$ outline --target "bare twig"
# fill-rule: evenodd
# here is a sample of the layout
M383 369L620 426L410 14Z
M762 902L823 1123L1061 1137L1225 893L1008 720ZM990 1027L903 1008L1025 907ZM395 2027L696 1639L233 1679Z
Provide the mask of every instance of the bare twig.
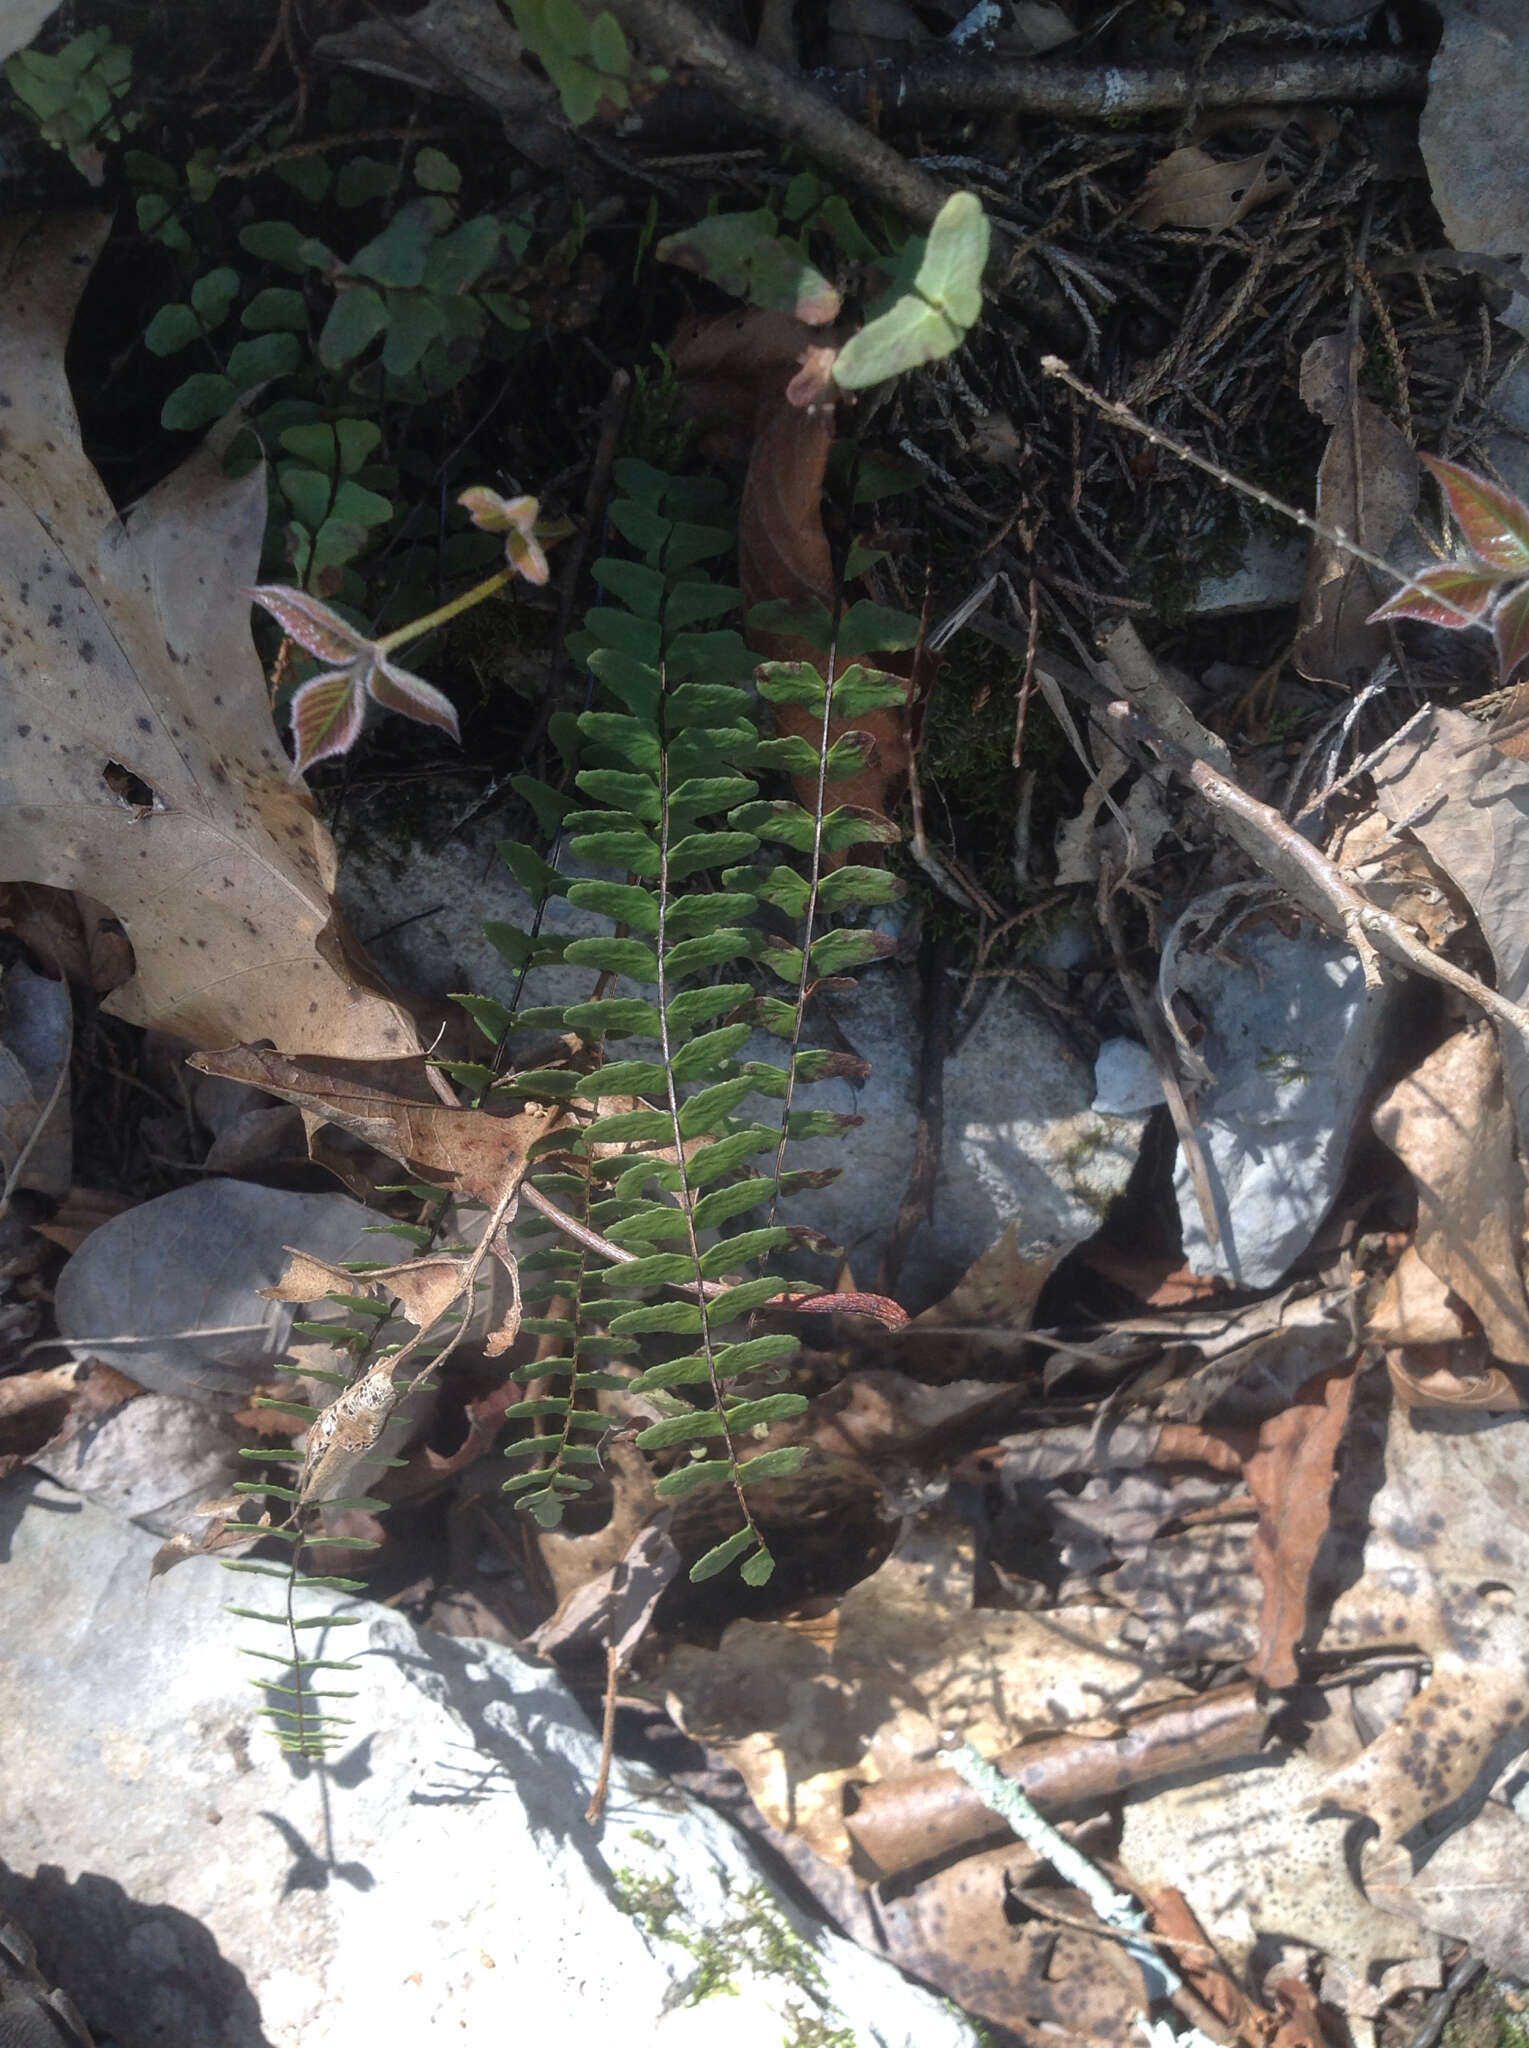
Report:
M949 195L947 189L849 117L828 99L776 65L732 40L681 0L610 0L610 11L664 62L699 73L755 124L803 148L825 166L894 208L918 226L928 227Z
M1181 111L1193 100L1198 109L1329 101L1421 100L1426 92L1427 60L1405 52L1329 49L1296 52L1287 48L1237 55L1208 65L1198 77L1183 63L1100 65L981 58L892 65L816 77L839 108L864 116L874 103L892 116L924 121L983 112L1098 119Z
M54 1115L70 1075L74 1033L72 1002L65 1001L64 1009L65 1031L58 1073L48 1097L5 1177L3 1188L0 1192L0 1219L6 1215L26 1164Z
M1451 987L1529 1042L1529 1013L1431 949L1412 926L1364 898L1327 856L1295 830L1276 809L1259 801L1207 761L1197 759L1122 701L1111 706L1108 714L1116 731L1145 743L1164 762L1192 784L1233 840L1289 896L1355 949L1371 986L1379 981L1377 954L1410 971Z

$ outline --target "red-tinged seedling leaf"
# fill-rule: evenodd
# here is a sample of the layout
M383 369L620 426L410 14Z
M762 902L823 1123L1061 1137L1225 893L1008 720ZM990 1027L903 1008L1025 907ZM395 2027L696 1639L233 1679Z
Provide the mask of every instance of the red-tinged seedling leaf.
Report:
M1460 631L1481 619L1501 586L1502 577L1476 567L1458 564L1445 564L1421 571L1411 584L1370 613L1367 624L1390 618L1413 618Z
M455 708L447 697L415 675L382 661L373 668L368 679L369 693L379 705L421 722L439 726L460 743L460 731Z
M1529 575L1529 507L1506 489L1454 463L1425 455L1420 458L1444 488L1452 513L1470 550L1482 561L1508 573Z
M363 651L367 644L355 630L317 598L292 586L254 586L245 593L275 617L283 630L296 643L318 659L333 664L349 663Z
M1504 597L1494 617L1493 629L1498 651L1500 680L1504 685L1511 681L1518 669L1529 657L1529 582Z
M350 669L321 674L300 687L292 699L290 714L295 747L293 775L300 775L317 762L349 751L360 735L364 713L364 698L358 679Z

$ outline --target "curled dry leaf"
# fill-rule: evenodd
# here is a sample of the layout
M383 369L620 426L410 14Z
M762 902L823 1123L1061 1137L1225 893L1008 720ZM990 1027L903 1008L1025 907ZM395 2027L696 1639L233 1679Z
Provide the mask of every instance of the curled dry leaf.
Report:
M1452 1344L1466 1337L1468 1330L1447 1282L1425 1262L1414 1244L1407 1244L1367 1318L1366 1333L1370 1340L1385 1345L1431 1346Z
M834 604L833 565L822 505L826 467L835 432L835 408L819 403L825 334L776 313L754 311L688 327L675 339L670 354L694 415L705 426L726 428L749 461L739 515L739 577L746 613L766 600ZM831 802L888 815L906 783L910 759L905 714L891 707L829 723L831 741L851 730L868 734L873 742L871 757L859 774L832 783ZM790 635L749 633L749 642L763 660L805 661L821 669L821 658L806 640ZM818 744L821 723L801 707L782 704L775 711L780 731ZM916 696L928 682L906 657L877 656L880 667L910 676L910 696ZM798 796L812 808L817 789L798 782Z
M1518 1259L1526 1191L1524 1173L1516 1155L1514 1119L1506 1094L1496 1037L1480 1022L1456 1034L1381 1098L1371 1118L1376 1133L1409 1168L1418 1192L1418 1220L1415 1243L1418 1256L1477 1317L1496 1357L1509 1364L1529 1364L1529 1306Z
M331 1291L372 1296L387 1294L397 1301L401 1314L421 1331L430 1330L463 1293L463 1258L446 1256L425 1257L362 1273L329 1264L300 1249L287 1246L288 1262L277 1284L255 1290L265 1299L282 1302L318 1301Z
M1386 1354L1386 1364L1396 1398L1403 1408L1473 1408L1491 1412L1516 1412L1529 1408L1529 1397L1524 1386L1503 1368L1485 1363L1483 1341L1479 1338L1455 1344L1434 1346L1415 1345Z
M1429 1681L1392 1724L1353 1761L1324 1782L1323 1797L1375 1821L1383 1850L1471 1791L1498 1743L1529 1720L1529 1521L1522 1486L1529 1418L1455 1411L1393 1411L1385 1430L1384 1480L1371 1502L1361 1577L1337 1598L1319 1646L1323 1651L1409 1647L1432 1659Z
M1259 1652L1248 1669L1273 1688L1291 1686L1299 1677L1296 1652L1308 1625L1308 1595L1312 1571L1329 1529L1335 1461L1356 1379L1353 1361L1321 1374L1303 1388L1290 1408L1263 1424L1257 1450L1244 1468L1248 1484L1260 1508L1252 1562L1263 1589Z
M122 920L132 942L137 972L104 1006L118 1016L212 1046L265 1037L296 1051L343 1045L356 1053L405 1053L418 1044L410 1021L367 965L334 908L335 848L306 794L290 785L239 588L254 579L265 518L263 466L236 483L222 476L223 430L119 521L83 452L64 367L71 318L108 225L102 217L12 218L0 232L0 384L6 428L0 454L0 639L7 652L8 778L0 804L0 868L8 877L88 892Z
M1342 334L1322 337L1309 346L1302 359L1299 388L1302 399L1332 430L1318 474L1317 515L1325 526L1355 536L1369 551L1384 555L1416 508L1419 486L1417 458L1408 440L1372 402L1358 395L1349 338ZM1370 569L1330 543L1313 538L1295 660L1303 676L1340 683L1373 666L1387 650L1385 629L1369 620L1385 591L1378 588Z

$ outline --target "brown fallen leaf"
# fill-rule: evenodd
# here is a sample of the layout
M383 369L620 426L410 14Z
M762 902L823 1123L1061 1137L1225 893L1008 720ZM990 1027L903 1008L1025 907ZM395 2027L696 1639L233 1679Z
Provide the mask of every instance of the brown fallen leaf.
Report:
M431 1086L424 1056L393 1059L288 1058L250 1045L219 1053L198 1053L187 1063L197 1071L249 1083L358 1138L428 1180L493 1207L502 1195L508 1167L526 1162L531 1146L553 1129L561 1113L554 1105L526 1104L510 1117L445 1105Z
M1320 1374L1303 1388L1290 1408L1263 1424L1257 1449L1245 1466L1245 1476L1260 1509L1252 1560L1263 1590L1259 1652L1249 1665L1250 1674L1277 1689L1295 1684L1300 1674L1296 1654L1308 1626L1308 1597L1312 1570L1329 1529L1335 1460L1347 1418L1355 1380L1354 1361Z
M1402 1848L1363 1855L1361 1870L1367 1894L1385 1911L1452 1939L1465 1940L1491 1969L1520 1977L1529 1974L1529 1915L1525 1912L1526 1874L1529 1870L1529 1826L1512 1807L1494 1797L1462 1828L1431 1850L1415 1872L1412 1857Z
M1453 1296L1448 1283L1425 1262L1414 1244L1408 1243L1366 1318L1366 1333L1371 1341L1388 1346L1450 1344L1466 1337L1467 1332L1461 1306Z
M1043 1889L1023 1881L1036 1873L1035 1859L1014 1841L936 1872L905 1897L881 1900L877 1918L890 1960L956 2000L967 2012L1016 2032L1022 2040L1121 2044L1137 2037L1137 2020L1149 2000L1142 1973L1118 1944L1071 1926L1058 1927L1048 1915L1057 1911L1076 1923L1088 1923L1090 1910L1080 1894L1067 1888Z
M1529 1364L1529 1311L1519 1259L1525 1199L1525 1176L1516 1154L1514 1118L1507 1099L1496 1036L1480 1022L1457 1033L1379 1100L1372 1117L1373 1130L1407 1165L1418 1191L1418 1222L1414 1245L1421 1260L1478 1319L1496 1357L1508 1364Z
M104 997L129 979L133 971L133 952L119 923L98 903L86 896L36 883L0 883L0 927L14 932L48 971L78 990Z
M1101 1799L1182 1772L1259 1752L1271 1713L1249 1681L1143 1709L1124 1718L1117 1732L1103 1735L1084 1730L1031 1739L994 1757L995 1768L1018 1785L1042 1813ZM852 1839L877 1876L885 1878L1008 1834L1007 1826L954 1771L938 1765L847 1788L846 1825Z
M232 425L218 431L120 521L83 452L64 367L70 324L109 223L101 216L14 217L0 228L0 386L5 422L0 457L0 638L7 666L8 778L0 808L0 871L11 879L88 892L125 924L137 971L105 1001L112 1014L210 1046L266 1037L294 1052L342 1046L354 1054L405 1054L418 1046L412 1022L371 970L334 908L335 846L279 750L241 588L254 579L265 518L263 465L238 482L224 479L220 458ZM125 773L150 793L146 803L119 795Z
M1324 1652L1409 1647L1432 1659L1431 1677L1400 1715L1356 1759L1325 1780L1322 1797L1375 1821L1382 1851L1470 1792L1497 1745L1529 1720L1529 1518L1522 1487L1529 1415L1488 1416L1468 1411L1392 1411L1384 1432L1384 1481L1370 1503L1362 1575L1336 1598L1318 1647Z
M1525 763L1476 746L1483 729L1464 713L1434 705L1407 727L1376 764L1374 778L1378 803L1393 826L1401 819L1468 904L1494 957L1496 989L1516 1004L1529 994L1529 933L1522 910L1529 890L1529 814L1524 803ZM1503 1059L1522 1147L1529 1135L1529 1048L1511 1031L1503 1036Z
M1268 2017L1256 2007L1219 1961L1188 1901L1176 1887L1167 1884L1154 1891L1148 1899L1155 1930L1173 1943L1173 1965L1233 2036L1251 2044L1263 2043L1269 2031Z
M1318 473L1317 516L1327 527L1352 535L1372 552L1384 555L1414 511L1418 497L1418 465L1413 447L1377 406L1357 394L1349 337L1342 334L1321 337L1307 348L1301 363L1300 396L1332 431ZM1370 569L1331 543L1313 538L1294 659L1302 676L1340 684L1373 667L1389 645L1385 627L1368 623L1370 615L1390 588L1380 589Z
M1167 225L1218 232L1239 222L1251 211L1290 191L1290 180L1272 167L1276 144L1231 162L1219 162L1195 144L1175 150L1150 170L1132 213L1137 225L1148 230Z

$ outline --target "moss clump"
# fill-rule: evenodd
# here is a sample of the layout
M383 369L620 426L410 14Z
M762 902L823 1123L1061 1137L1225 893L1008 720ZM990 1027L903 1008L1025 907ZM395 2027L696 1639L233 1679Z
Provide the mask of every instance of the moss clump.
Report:
M752 1976L784 1982L805 1995L806 2005L794 1998L784 2000L782 2048L857 2048L853 2035L830 2006L824 1969L811 1945L796 1933L767 1889L756 1882L737 1894L721 1923L703 1929L686 1924L673 1872L653 1874L618 1866L611 1874L619 1903L652 1938L675 1944L692 1955L697 1967L684 2001L693 2007L712 1997L739 1995L741 1978Z

